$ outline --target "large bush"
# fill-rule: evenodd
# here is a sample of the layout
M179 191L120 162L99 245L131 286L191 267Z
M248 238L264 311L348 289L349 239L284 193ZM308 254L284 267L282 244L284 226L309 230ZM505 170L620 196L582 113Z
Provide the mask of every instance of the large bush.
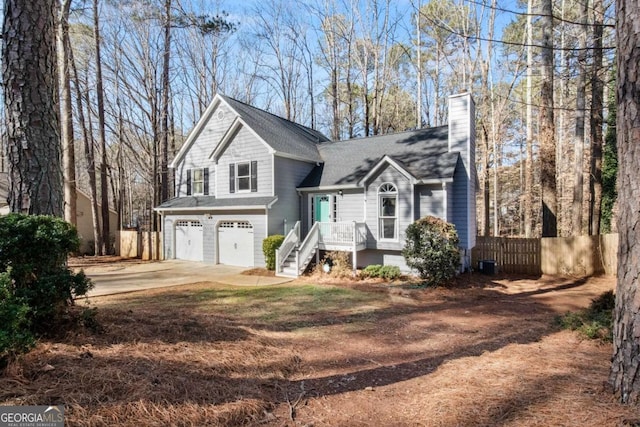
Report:
M0 218L0 272L6 272L11 283L7 287L10 300L19 302L29 307L26 315L31 331L37 333L46 333L57 327L65 308L74 303L74 298L86 294L92 287L90 280L82 273L75 274L67 268L66 262L69 254L79 249L79 239L76 228L59 218L47 216L30 216L19 214L10 214Z
M13 293L13 286L9 273L0 273L0 368L3 368L3 361L10 357L28 350L35 342L34 336L30 330L30 323L28 319L29 309L28 305L23 301L15 297Z
M443 284L455 276L460 266L459 239L454 225L436 217L426 216L409 225L406 231L406 243L402 253L408 266L418 271L427 286L435 286Z
M275 256L276 250L280 248L285 238L285 236L277 234L266 237L263 241L263 251L265 258L266 268L269 270L275 270L276 257Z

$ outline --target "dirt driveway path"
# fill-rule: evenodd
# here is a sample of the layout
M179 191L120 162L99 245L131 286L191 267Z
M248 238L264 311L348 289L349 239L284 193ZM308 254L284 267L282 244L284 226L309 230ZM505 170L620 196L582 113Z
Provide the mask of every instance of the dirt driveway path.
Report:
M134 260L123 260L115 263L99 262L91 263L91 259L86 258L82 260L72 260L69 265L76 271L82 269L92 280L95 286L89 293L89 297L107 295L203 282L213 282L241 286L249 286L270 285L284 283L291 280L284 278L246 275L240 274L247 268L224 265L215 265L199 262L176 260L168 260L157 262Z

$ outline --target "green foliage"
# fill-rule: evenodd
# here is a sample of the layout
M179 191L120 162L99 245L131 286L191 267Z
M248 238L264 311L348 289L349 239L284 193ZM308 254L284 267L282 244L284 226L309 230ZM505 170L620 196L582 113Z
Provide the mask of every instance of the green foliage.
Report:
M408 226L406 232L406 243L402 253L408 266L417 270L427 286L437 286L445 283L456 275L460 266L459 239L454 225L446 222L438 217L426 216Z
M264 239L262 247L265 258L266 268L269 270L275 270L276 257L275 256L276 250L280 248L285 238L285 236L277 234L269 236Z
M364 278L382 278L386 280L394 280L399 278L401 274L399 267L389 265L385 266L374 264L376 265L370 265L366 267L360 272L360 276Z
M593 299L588 309L577 312L569 312L557 319L559 324L563 329L574 330L591 339L598 339L608 342L612 341L613 310L615 306L615 297L612 291L608 291Z
M49 216L31 216L19 214L10 214L0 218L0 271L6 271L12 283L10 297L25 304L30 308L26 315L32 332L41 333L51 332L56 326L65 307L73 304L75 297L85 295L92 287L90 280L82 273L75 274L67 268L66 261L69 254L79 249L79 239L75 227L61 219Z
M26 351L34 345L35 341L34 337L29 328L29 324L28 315L30 310L27 304L13 294L13 285L9 272L0 273L0 368L7 359L15 355Z
M617 186L617 174L618 166L616 136L616 112L615 91L612 90L609 101L609 114L607 120L607 128L603 150L602 177L601 221L601 233L610 233L612 229L613 208L617 197L616 184Z

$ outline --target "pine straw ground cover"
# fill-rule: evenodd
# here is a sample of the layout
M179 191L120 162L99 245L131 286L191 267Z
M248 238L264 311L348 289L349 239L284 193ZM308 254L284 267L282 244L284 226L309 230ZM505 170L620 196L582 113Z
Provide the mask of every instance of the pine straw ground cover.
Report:
M307 284L299 281L288 285L257 288L237 288L206 283L92 299L91 306L98 307L98 328L85 329L56 340L43 341L37 348L9 366L0 376L0 404L65 404L67 425L92 426L199 425L336 426L601 426L635 425L640 419L640 409L618 405L605 386L611 346L583 339L574 332L557 330L553 318L568 309L588 306L590 299L613 287L614 279L559 280L554 278L524 279L472 275L461 277L453 288L426 289L381 283Z

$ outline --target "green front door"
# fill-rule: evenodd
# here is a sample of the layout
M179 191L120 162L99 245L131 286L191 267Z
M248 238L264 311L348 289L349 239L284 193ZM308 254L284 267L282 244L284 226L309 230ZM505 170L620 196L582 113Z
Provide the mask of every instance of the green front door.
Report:
M314 201L315 210L314 217L315 222L330 222L330 195L316 195Z

